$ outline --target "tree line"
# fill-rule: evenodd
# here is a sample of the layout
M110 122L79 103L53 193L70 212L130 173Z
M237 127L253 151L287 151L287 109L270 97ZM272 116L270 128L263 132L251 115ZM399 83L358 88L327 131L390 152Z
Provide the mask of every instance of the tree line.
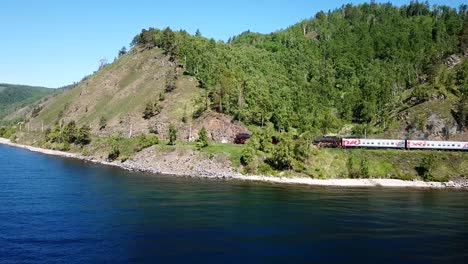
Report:
M185 68L185 72L198 78L201 88L205 88L209 104L199 103L200 112L208 108L231 115L244 122L261 126L271 122L277 130L284 131L292 130L324 132L337 130L345 123L373 124L383 129L392 118L392 112L403 104L402 96L405 91L419 86L423 81L437 74L443 61L448 55L462 51L466 45L467 7L463 4L458 10L447 6L429 6L428 2L422 3L413 0L409 5L399 7L387 4L368 3L356 6L349 4L328 13L320 12L310 19L305 20L284 30L269 34L246 32L232 38L226 43L205 38L198 34L193 36L184 31L173 31L169 28L162 30L153 28L145 29L133 39L131 45L149 49L158 47Z

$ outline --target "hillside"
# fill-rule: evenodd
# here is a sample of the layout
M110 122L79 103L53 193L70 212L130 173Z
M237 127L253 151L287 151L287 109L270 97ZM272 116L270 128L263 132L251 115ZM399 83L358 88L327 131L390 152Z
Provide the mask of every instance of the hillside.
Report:
M32 118L30 122L32 129L39 129L43 123L46 128L51 127L57 122L62 121L66 123L73 120L80 124L89 124L92 128L94 134L105 135L118 135L127 136L156 131L161 138L166 138L168 125L172 123L179 128L179 138L187 139L191 133L195 135L202 125L210 129L213 138L218 141L231 141L236 133L244 131L243 127L232 122L230 118L218 113L207 113L195 121L191 119L198 102L203 99L204 91L198 87L198 82L194 77L183 75L183 69L160 49L147 50L136 47L130 52L123 55L117 60L111 64L106 65L93 75L80 82L77 86L58 95L49 102L45 102L37 117ZM145 119L144 112L148 107L151 113Z
M149 28L135 37L133 44L148 49L158 47L179 60L188 74L196 77L209 96L212 110L228 114L245 123L260 126L270 123L279 131L309 132L314 134L339 133L351 123L356 131L367 130L368 134L378 134L398 128L403 132L407 129L398 118L402 112L434 99L451 102L429 110L451 114L456 123L456 133L462 132L466 126L466 78L467 74L466 62L468 34L467 8L458 10L443 5L430 8L428 4L412 2L408 6L397 7L390 4L363 4L358 6L348 5L328 13L320 12L311 19L305 20L286 29L269 34L260 34L247 31L230 39L228 43L218 42L198 36L191 36L185 32L173 32L169 29L161 30ZM457 67L445 67L446 60L454 55L458 57Z
M357 152L339 152L317 149L310 144L315 136L329 134L391 138L468 140L468 9L462 6L459 10L444 6L433 6L414 2L402 7L373 3L355 6L347 5L327 13L322 12L289 28L269 34L260 34L247 31L224 42L205 38L199 33L193 36L184 31L163 30L152 28L142 30L133 40L129 52L121 50L117 59L69 89L34 105L27 116L28 131L6 130L8 137L23 143L44 147L78 152L97 160L119 160L123 162L134 159L146 161L168 155L179 161L173 166L192 167L193 156L210 164L222 160L222 169L234 164L246 173L277 175L292 173L314 177L349 177L357 174L366 177L430 178L428 174L421 175L417 168L438 164L455 157L457 161L449 169L442 166L426 169L438 173L438 180L466 175L464 154L431 155L420 151L402 154L415 157L409 164L401 165L400 152L379 151L377 158ZM245 146L218 144L232 142L237 133L251 131L253 135ZM213 146L201 150L194 141L203 126ZM171 125L176 126L177 141L167 145ZM83 144L75 144L78 136Z
M1 120L10 114L47 96L53 94L57 90L41 87L37 87L20 85L4 84L0 84L0 120Z
M191 126L211 125L213 137L220 142L245 129L240 125L232 122L228 116L251 127L263 127L270 124L278 131L295 131L299 134L306 132L315 135L330 133L380 135L395 135L399 137L438 138L461 134L465 138L464 131L467 124L467 61L468 19L466 8L457 10L444 6L429 7L427 3L410 2L411 4L399 7L388 4L347 5L328 13L320 12L313 17L283 30L268 34L245 32L230 39L227 43L210 40L199 35L193 36L184 31L161 30L152 28L144 30L133 39L131 51L100 70L71 89L45 105L39 116L31 121L33 128L45 123L48 127L61 120L90 124L96 134L129 134L157 130L164 137L169 123L177 124L185 139L190 136ZM446 65L447 59L455 55L459 60L453 65ZM222 135L231 124L236 125L227 136ZM142 118L146 107L151 116Z

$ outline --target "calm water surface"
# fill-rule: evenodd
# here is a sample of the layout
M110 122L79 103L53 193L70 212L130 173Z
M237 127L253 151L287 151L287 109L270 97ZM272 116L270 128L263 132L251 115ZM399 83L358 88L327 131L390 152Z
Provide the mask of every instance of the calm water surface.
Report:
M462 263L468 259L468 192L439 190L319 188L250 183L231 181L214 181L139 174L67 159L52 157L0 145L0 263L125 263L129 262L190 263L351 263Z

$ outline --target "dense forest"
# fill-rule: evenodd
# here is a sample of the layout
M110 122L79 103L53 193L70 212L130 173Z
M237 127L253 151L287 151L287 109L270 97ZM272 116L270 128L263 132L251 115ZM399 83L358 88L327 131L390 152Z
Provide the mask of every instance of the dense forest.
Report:
M48 95L53 94L57 90L40 87L36 87L20 85L0 84L0 120L9 114L19 109L20 108L30 104Z
M349 4L327 13L319 12L313 17L283 30L269 34L261 34L248 31L231 38L226 42L204 38L199 31L193 36L184 31L173 31L169 28L162 30L152 28L144 30L133 39L131 46L146 49L161 48L189 74L198 78L201 87L207 91L198 101L199 112L210 108L230 115L248 124L263 126L270 123L279 131L314 131L319 134L338 130L346 123L369 124L383 131L394 119L396 111L403 106L405 92L410 91L417 104L428 99L432 91L439 88L435 83L435 77L441 74L443 64L449 55L467 52L468 42L468 9L466 4L456 9L445 6L434 6L416 1L400 7L372 2L356 6ZM460 97L460 107L454 113L465 126L467 113L466 102L468 71L464 60L454 74L444 75L443 84L448 92Z

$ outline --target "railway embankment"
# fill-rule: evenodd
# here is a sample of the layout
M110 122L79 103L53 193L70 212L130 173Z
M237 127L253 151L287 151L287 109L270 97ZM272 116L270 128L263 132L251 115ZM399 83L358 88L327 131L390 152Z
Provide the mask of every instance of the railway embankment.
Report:
M165 174L177 176L205 178L228 180L234 180L264 182L275 184L288 184L316 186L349 187L387 187L410 188L453 188L458 189L463 188L468 188L468 181L463 174L445 182L437 181L407 180L387 178L373 178L361 179L343 178L347 176L342 174L341 178L323 179L316 179L299 175L281 175L275 176L253 175L246 175L242 174L223 160L215 159L207 159L195 152L172 152L172 154L162 153L156 153L155 148L149 148L141 152L132 160L108 162L104 159L66 152L46 149L13 143L7 139L0 138L0 144L11 146L45 154L68 158L80 159L86 162L90 162L119 167L127 170L159 174ZM359 150L354 152L355 155L360 155Z

